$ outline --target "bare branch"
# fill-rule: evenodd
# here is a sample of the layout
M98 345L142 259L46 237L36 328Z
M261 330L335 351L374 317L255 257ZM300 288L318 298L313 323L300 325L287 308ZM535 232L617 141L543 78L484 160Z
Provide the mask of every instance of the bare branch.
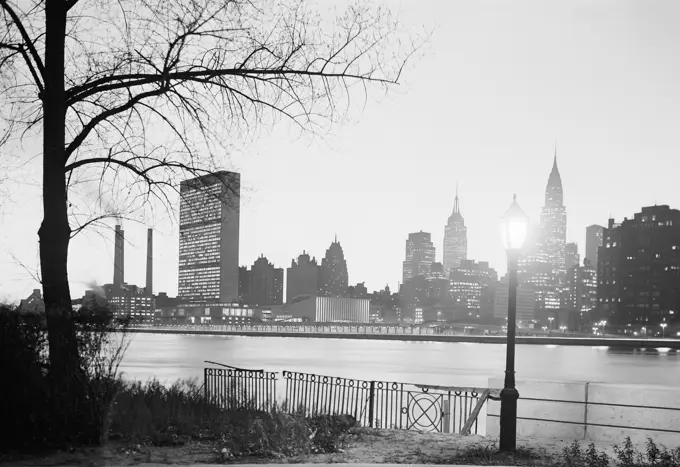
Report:
M105 111L93 118L87 123L82 130L67 147L65 151L65 160L67 161L72 153L80 146L90 133L90 132L96 128L98 124L120 113L130 109L136 104L147 98L160 95L168 91L162 88L154 90L139 94L131 98L129 101L122 105Z
M5 12L10 16L14 25L18 30L22 38L23 42L20 47L25 47L30 55L40 76L34 76L37 80L36 84L41 91L44 88L42 80L44 80L45 74L45 68L32 40L20 18L9 3L9 0L0 0L0 5ZM28 56L24 54L25 59L28 67L33 70L33 64Z

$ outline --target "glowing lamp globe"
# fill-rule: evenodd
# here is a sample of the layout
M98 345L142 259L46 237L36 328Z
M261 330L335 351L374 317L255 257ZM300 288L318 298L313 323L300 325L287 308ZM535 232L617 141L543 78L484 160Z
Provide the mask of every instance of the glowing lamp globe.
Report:
M503 243L506 250L511 251L516 251L522 248L526 239L529 221L528 217L516 202L516 195L513 195L513 202L502 218L501 221L501 234Z

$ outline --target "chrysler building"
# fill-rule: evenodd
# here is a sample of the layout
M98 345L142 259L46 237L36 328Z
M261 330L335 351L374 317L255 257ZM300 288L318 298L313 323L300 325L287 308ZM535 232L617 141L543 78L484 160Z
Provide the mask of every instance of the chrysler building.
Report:
M553 274L559 277L563 277L566 272L565 256L566 234L566 228L567 220L566 209L563 203L563 190L561 178L557 165L556 151L555 149L554 163L547 184L545 194L545 204L542 210L540 219L542 239L541 244L544 256L550 265Z

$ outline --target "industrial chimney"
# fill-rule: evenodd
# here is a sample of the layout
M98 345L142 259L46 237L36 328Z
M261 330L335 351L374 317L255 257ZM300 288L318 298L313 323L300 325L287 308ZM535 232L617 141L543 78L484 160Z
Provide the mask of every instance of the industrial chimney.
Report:
M152 290L153 284L153 232L149 227L147 237L147 252L146 275L146 287L145 291L147 296L151 296L153 294Z
M119 290L123 287L124 279L124 232L120 225L116 225L115 228L114 257L114 273L113 282L114 290Z

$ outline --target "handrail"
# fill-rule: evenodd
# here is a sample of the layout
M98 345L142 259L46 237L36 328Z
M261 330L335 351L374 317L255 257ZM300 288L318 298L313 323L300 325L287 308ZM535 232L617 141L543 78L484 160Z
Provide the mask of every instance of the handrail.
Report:
M207 363L220 366L231 369L239 371L245 371L262 373L266 372L271 373L278 373L273 371L268 371L261 369L246 369L235 367L230 365L224 364L217 362L207 361L207 360L203 363Z

